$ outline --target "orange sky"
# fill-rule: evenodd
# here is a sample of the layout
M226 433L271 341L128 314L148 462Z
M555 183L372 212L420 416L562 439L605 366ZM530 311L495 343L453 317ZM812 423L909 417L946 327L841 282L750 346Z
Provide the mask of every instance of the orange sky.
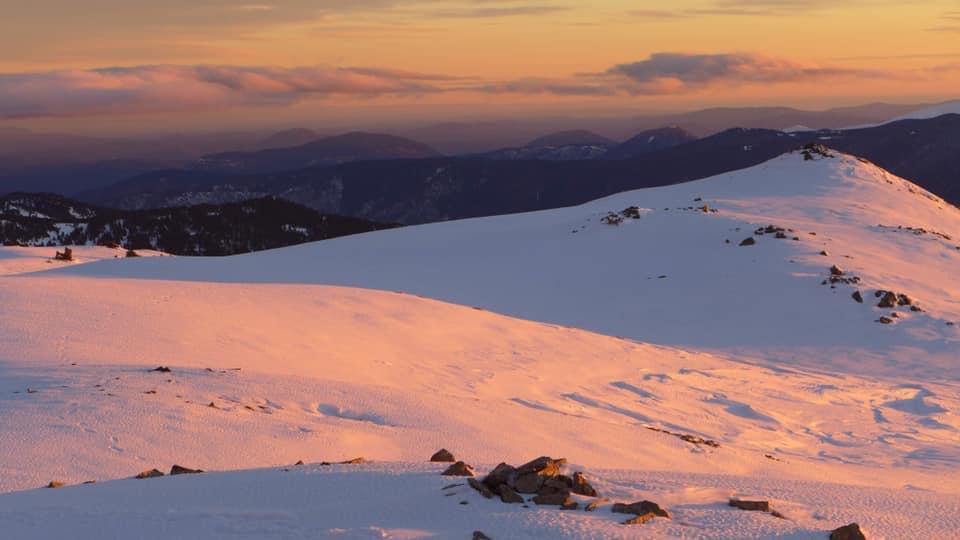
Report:
M722 105L780 104L816 108L873 101L923 102L956 99L960 93L960 0L806 0L676 0L670 3L606 0L587 3L562 0L171 0L150 3L126 0L35 0L5 7L0 27L0 119L24 125L140 122L149 117L164 125L281 123L306 118L346 122L378 116L468 117L533 111L596 112L673 110Z

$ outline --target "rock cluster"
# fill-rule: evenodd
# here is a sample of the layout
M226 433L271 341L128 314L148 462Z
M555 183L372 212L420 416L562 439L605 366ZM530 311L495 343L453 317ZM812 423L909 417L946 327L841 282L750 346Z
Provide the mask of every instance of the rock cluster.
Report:
M673 432L665 429L652 426L643 426L647 429L653 431L670 435L678 438L686 442L699 446L707 446L713 448L720 448L720 443L714 440L708 439L693 435Z
M805 145L801 149L801 153L803 156L805 161L807 161L825 158L832 158L836 156L831 152L829 148L824 145L816 143L810 143Z
M581 504L573 497L578 496L593 498L585 507L586 511L594 511L608 500L601 498L584 473L578 470L571 475L562 474L566 459L542 456L519 466L515 466L502 462L481 479L474 478L474 469L462 461L454 463L441 474L448 476L468 476L467 484L487 500L499 497L503 503L525 505L528 501L540 506L555 506L562 510L577 510ZM623 524L640 524L657 517L670 518L669 514L658 505L650 501L643 501L631 504L617 503L611 507L612 512L634 515ZM451 490L464 484L454 484L443 487L444 491ZM524 495L533 495L528 500ZM445 496L455 495L452 491ZM459 504L469 504L467 500Z

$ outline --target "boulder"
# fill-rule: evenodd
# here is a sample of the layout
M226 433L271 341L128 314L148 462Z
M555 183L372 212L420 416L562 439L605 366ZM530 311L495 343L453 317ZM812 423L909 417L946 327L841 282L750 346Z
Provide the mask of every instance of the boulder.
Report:
M550 505L568 507L576 503L570 496L570 491L555 491L537 495L531 500L538 505Z
M752 237L748 237L740 242L738 246L751 246L756 244L756 240Z
M492 490L496 491L502 484L510 484L515 480L516 468L506 463L500 463L484 478L483 482Z
M164 476L164 473L156 469L147 470L142 472L138 474L135 478L140 479L156 478Z
M55 480L50 482L49 483L46 487L47 488L52 489L56 489L65 487L65 482Z
M867 540L857 523L851 523L851 524L841 527L832 531L830 535L830 540Z
M840 276L844 275L845 272L840 268L836 265L834 265L830 268L830 272L831 276Z
M538 493L543 486L547 478L551 478L559 475L561 468L566 462L564 458L554 459L546 456L542 456L523 465L517 468L515 472L516 476L513 486L516 491L520 493Z
M502 502L510 504L515 503L519 503L521 504L525 502L524 498L511 488L508 484L505 483L498 486L498 491Z
M881 316L877 321L878 322L886 325L893 324L894 320L891 318L885 316Z
M458 461L450 466L441 474L444 476L457 476L470 477L474 476L474 471L471 466L462 461Z
M896 294L892 292L888 291L881 291L881 299L879 303L878 302L878 307L883 308L891 308L896 307L898 302L898 298Z
M156 368L150 371L153 371L151 372L169 373L172 371L170 367L164 366L160 366Z
M913 302L911 298L904 294L898 294L897 297L898 301L898 305L903 306L912 306Z
M523 474L533 472L546 476L555 476L559 474L562 466L566 464L566 459L562 458L555 459L545 456L541 456L517 468L517 474Z
M596 491L588 481L582 472L575 472L572 479L572 491L577 494L592 497L597 497L598 495Z
M864 301L863 297L860 291L859 290L854 292L851 296L855 301L862 304Z
M768 501L758 500L746 500L734 498L729 499L729 506L748 511L753 511L770 512L770 506Z
M494 493L483 483L476 479L471 477L468 480L468 485L477 491L485 498L490 499L494 497Z
M430 457L430 462L447 462L451 463L456 462L454 455L446 449L440 449Z
M518 475L515 480L513 486L517 492L530 494L539 492L545 479L537 473L526 473L528 474Z
M492 540L491 538L481 531L478 530L473 532L472 540Z
M669 513L663 509L656 503L646 500L630 504L616 503L612 506L611 511L617 513L641 515L650 514L661 517L670 518Z
M623 522L624 525L634 525L643 524L652 520L656 517L654 513L646 513L644 514L638 515Z
M205 471L198 469L191 469L174 464L169 473L172 477L173 475L190 474L199 474Z

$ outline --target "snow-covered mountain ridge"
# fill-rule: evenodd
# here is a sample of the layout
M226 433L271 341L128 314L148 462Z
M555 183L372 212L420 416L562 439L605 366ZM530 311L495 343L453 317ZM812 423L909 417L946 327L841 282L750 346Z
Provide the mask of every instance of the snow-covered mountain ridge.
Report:
M960 257L960 211L934 195L863 160L842 154L808 160L798 151L752 168L686 184L627 192L576 207L405 228L233 258L137 261L132 264L97 263L65 270L79 275L203 281L329 284L402 291L533 320L546 321L649 342L727 351L781 362L786 359L809 366L859 370L865 356L882 360L883 367L871 365L864 373L908 371L938 379L944 368L956 368L956 352L960 342L960 289L952 283ZM897 324L886 326L874 322L893 311L880 309L873 295L879 290L907 294L923 311L899 310ZM605 224L606 215L633 207L644 208L640 219L626 219L619 227ZM823 287L834 265L860 282ZM770 225L784 229L785 239L753 233ZM858 305L850 296L858 289L868 301ZM830 355L809 354L810 350L831 351ZM739 246L749 236L756 245Z
M466 489L446 498L431 466L387 463L342 470L270 470L98 485L0 496L3 530L61 532L78 523L122 535L122 525L150 521L155 505L174 511L154 530L189 537L465 537L479 527L495 537L594 537L819 538L836 526L857 520L876 537L948 537L959 523L960 401L958 366L960 294L952 276L959 260L960 212L910 183L856 158L815 149L783 156L758 167L688 184L625 193L573 208L397 229L244 256L210 259L180 257L92 262L40 273L0 277L0 492L41 486L56 478L70 483L128 477L144 469L178 464L217 471L364 457L383 462L421 462L441 446L485 470L502 460L517 464L540 454L563 455L594 479L601 493L623 502L648 498L665 504L674 517L627 530L610 514L507 507ZM724 499L739 494L769 498L789 519L731 511ZM909 296L910 303L880 309L879 289ZM314 489L338 495L303 505L299 495ZM78 499L90 500L93 523L78 518ZM399 483L410 487L402 502L382 494ZM676 433L716 441L717 447L687 442Z

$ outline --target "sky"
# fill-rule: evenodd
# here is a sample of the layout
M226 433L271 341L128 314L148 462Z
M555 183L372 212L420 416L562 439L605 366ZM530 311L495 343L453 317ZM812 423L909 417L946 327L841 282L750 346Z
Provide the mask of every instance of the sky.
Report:
M815 109L880 101L916 104L960 98L960 0L674 0L670 3L621 0L213 0L34 0L6 6L0 24L0 124L55 127L86 126L228 127L336 122L405 121L505 117L521 114L609 114L687 110L724 105L786 105Z

